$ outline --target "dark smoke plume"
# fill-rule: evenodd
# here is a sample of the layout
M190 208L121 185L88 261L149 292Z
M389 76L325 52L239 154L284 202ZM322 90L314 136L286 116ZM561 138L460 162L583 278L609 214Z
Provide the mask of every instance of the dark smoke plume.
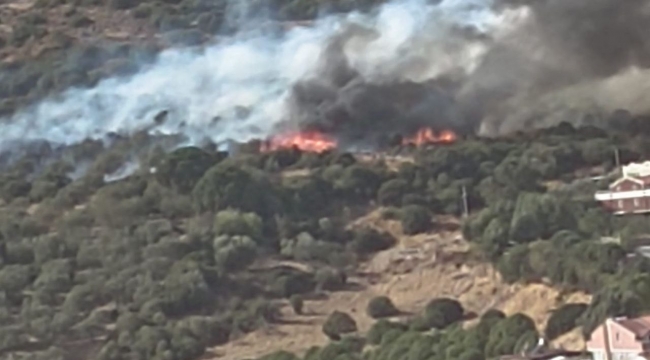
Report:
M401 0L388 3L368 14L333 15L284 32L243 32L199 50L176 49L163 52L156 63L132 77L107 79L92 89L71 89L55 99L47 100L2 122L0 140L42 140L70 144L88 138L102 138L112 132L132 133L145 130L153 133L183 134L195 144L207 138L217 143L263 138L287 130L318 129L336 136L344 144L371 145L394 134L408 135L425 126L436 130L451 129L461 133L499 134L534 127L544 127L566 121L576 124L605 122L616 109L627 109L632 115L650 113L650 42L645 35L650 31L650 0ZM155 116L164 111L164 120Z

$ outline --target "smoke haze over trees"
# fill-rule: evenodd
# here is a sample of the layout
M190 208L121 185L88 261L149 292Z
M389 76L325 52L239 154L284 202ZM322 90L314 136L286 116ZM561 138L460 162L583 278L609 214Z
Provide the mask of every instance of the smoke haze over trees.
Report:
M90 88L72 88L56 98L46 99L5 119L0 140L43 140L65 143L79 142L87 137L101 138L110 132L156 131L183 134L196 144L206 138L218 143L230 139L243 141L289 130L314 128L335 135L344 144L371 145L396 133L412 133L422 126L468 133L498 134L526 128L547 126L561 122L604 124L619 107L639 115L647 112L646 89L650 48L644 36L649 25L650 10L646 1L584 0L557 1L473 0L447 0L441 1L407 0L390 2L368 12L324 15L308 26L274 31L253 26L273 11L251 14L251 8L244 8L225 25L232 27L230 34L198 48L167 49L152 64L143 66L136 74L103 80ZM153 123L153 118L163 110L169 111L163 121Z

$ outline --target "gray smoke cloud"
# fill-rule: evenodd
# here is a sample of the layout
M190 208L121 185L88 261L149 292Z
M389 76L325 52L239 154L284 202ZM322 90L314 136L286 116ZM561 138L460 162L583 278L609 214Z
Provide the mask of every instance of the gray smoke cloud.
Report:
M195 144L207 139L219 143L254 140L288 130L317 129L334 135L345 144L372 144L395 133L408 134L422 127L488 134L499 134L527 128L548 126L564 121L579 123L595 118L585 114L608 114L621 107L638 114L649 112L650 48L645 35L650 28L649 2L645 0L399 0L388 3L367 14L326 15L307 26L299 26L283 31L243 31L200 49L173 49L163 52L156 62L132 77L106 79L91 89L70 89L1 121L0 141L39 140L68 144L91 138L101 138L112 132L132 133L146 129L151 133L182 134ZM238 24L252 17L244 7L232 20Z

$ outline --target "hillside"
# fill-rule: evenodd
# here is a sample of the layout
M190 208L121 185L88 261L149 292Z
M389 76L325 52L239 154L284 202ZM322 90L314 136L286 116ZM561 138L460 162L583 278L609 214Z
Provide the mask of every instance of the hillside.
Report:
M280 350L300 353L322 344L325 354L340 345L335 334L323 335L323 328L336 311L348 313L361 335L380 324L366 314L366 306L378 296L387 296L404 315L397 318L411 331L404 335L419 337L434 329L459 339L474 334L475 317L504 310L504 324L526 322L526 331L503 328L507 335L477 343L471 354L507 354L549 330L544 323L557 312L550 335L564 346L582 348L582 335L609 315L643 313L648 264L644 258L624 260L635 237L649 232L644 216L616 219L590 199L598 184L583 180L586 169L612 166L604 151L618 145L627 162L644 156L625 132L610 133L592 128L569 128L565 126L503 139L467 139L445 144L396 147L381 156L369 157L336 151L313 153L291 148L231 155L211 147L181 146L168 152L157 145L182 141L172 136L114 136L112 144L94 140L66 147L34 147L5 160L0 185L2 220L0 227L0 288L3 294L0 352L38 359L117 359L135 356L242 359ZM452 301L459 300L466 333L455 334L457 318L442 321L436 318L435 301ZM461 219L463 186L472 215ZM622 245L599 241L603 236L621 236ZM302 316L291 310L303 299ZM567 303L582 303L578 308L566 307ZM377 352L393 350L378 346Z
M458 230L444 230L445 227L457 228L456 220L448 218L441 222L442 226L427 234L407 236L402 233L398 221L382 220L378 209L354 222L354 226L371 226L390 231L400 240L394 248L379 253L358 269L359 274L350 277L351 289L330 294L324 298L305 301L304 315L296 315L287 303L283 308L282 322L251 333L224 346L212 349L211 355L218 359L243 359L256 357L282 350L302 354L313 346L323 346L327 344L327 338L320 329L330 313L337 311L346 311L355 319L361 333L367 332L375 321L365 312L369 301L378 296L388 296L402 312L413 314L420 312L433 297L446 297L459 299L468 312L480 315L491 309L499 309L509 315L522 313L531 317L542 332L552 311L568 303L589 303L592 297L582 292L562 293L548 284L506 284L490 264L473 260L468 244ZM584 350L584 341L581 335L577 337L569 335L558 339L554 345L573 350Z
M581 53L553 33L552 49L572 49L538 62L528 58L527 44L489 46L497 38L450 16L481 10L481 6L444 7L445 1L399 3L351 25L324 15L369 9L383 0L8 0L0 4L0 359L43 360L485 360L526 351L543 336L559 347L583 350L585 337L607 317L650 314L650 260L633 254L637 242L650 234L647 215L615 216L593 201L593 194L618 177L616 164L650 159L650 118L619 110L610 114L608 101L600 101L594 115L571 106L565 121L540 115L526 98L559 93L562 87L603 79L644 55L615 47L621 59L599 63L590 39L628 25L588 26L596 35L571 27ZM540 32L539 46L546 45L547 27L566 22L555 1L538 19L555 14L554 20L519 29ZM510 131L491 138L477 134L484 125L502 125ZM626 18L609 8L602 20ZM543 104L543 111L555 112L555 103ZM616 91L612 92L636 95L632 88ZM586 6L588 16L602 12ZM529 111L524 123L515 118Z

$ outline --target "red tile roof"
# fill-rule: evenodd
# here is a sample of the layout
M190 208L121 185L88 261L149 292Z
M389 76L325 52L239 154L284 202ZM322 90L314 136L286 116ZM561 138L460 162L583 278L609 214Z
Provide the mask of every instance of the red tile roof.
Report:
M634 333L638 337L636 338L641 338L646 336L650 334L650 315L640 317L628 319L628 318L621 319L617 319L616 322L627 329Z

